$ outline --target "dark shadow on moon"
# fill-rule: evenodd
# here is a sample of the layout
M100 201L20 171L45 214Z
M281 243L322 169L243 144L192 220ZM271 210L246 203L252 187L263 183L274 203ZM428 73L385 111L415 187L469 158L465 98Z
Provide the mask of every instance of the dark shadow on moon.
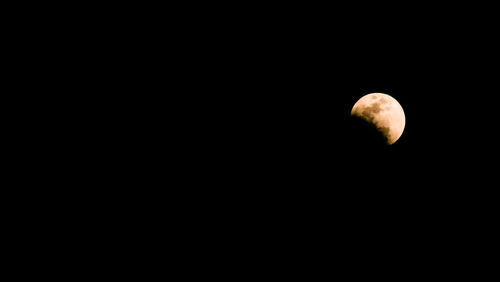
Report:
M372 129L362 129L362 131L375 131L385 137L385 142L386 144L390 135L390 128L382 126L376 126L375 118L375 114L379 113L381 111L386 111L380 106L386 102L376 102L366 107L362 107L358 112L356 116L352 116L353 119L359 121L354 121L354 123L366 123L366 127Z
M387 147L388 145L389 127L377 127L373 122L373 115L363 115L361 116L351 116L350 121L349 140L352 146L361 150L370 150L374 149Z

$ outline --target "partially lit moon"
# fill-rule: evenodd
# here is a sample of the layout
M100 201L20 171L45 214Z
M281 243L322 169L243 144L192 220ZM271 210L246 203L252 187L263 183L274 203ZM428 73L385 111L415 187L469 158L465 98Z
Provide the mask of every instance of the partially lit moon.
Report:
M375 126L380 133L386 138L386 142L390 145L395 143L401 136L405 127L405 115L403 109L396 99L386 94L380 93L372 93L367 95L366 95L359 99L352 108L351 115L362 119Z

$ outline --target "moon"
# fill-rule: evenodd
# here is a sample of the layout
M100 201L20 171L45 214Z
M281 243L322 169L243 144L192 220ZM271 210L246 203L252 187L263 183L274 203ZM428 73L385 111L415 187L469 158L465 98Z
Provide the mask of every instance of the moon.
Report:
M360 98L354 105L351 111L351 116L358 117L375 126L380 133L384 136L388 145L394 144L401 136L405 127L405 115L402 107L397 100L389 95L382 93L371 93Z

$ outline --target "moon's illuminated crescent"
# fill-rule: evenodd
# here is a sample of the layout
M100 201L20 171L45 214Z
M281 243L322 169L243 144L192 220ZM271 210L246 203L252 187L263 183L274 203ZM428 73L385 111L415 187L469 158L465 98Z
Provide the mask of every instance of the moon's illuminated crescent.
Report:
M380 93L373 93L366 95L359 99L352 108L351 115L359 117L372 124L386 137L388 144L393 144L399 139L402 134L405 127L405 115L403 109L396 99L386 94Z

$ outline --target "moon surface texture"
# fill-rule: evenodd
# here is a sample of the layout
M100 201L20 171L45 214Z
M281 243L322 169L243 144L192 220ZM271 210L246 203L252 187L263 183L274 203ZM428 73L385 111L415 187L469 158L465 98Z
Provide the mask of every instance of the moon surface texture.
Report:
M360 98L354 105L351 112L351 116L360 118L376 127L377 131L381 133L385 138L387 144L391 145L395 143L401 136L405 127L405 115L403 109L396 99L386 94L380 93L371 93Z

